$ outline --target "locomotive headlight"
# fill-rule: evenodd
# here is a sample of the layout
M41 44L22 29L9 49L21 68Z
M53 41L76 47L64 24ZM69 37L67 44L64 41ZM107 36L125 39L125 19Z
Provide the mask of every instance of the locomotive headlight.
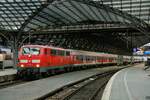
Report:
M38 69L40 65L38 64L36 66Z
M30 59L31 55L31 54L29 54L28 56Z
M22 65L21 63L21 67L24 67L23 63Z

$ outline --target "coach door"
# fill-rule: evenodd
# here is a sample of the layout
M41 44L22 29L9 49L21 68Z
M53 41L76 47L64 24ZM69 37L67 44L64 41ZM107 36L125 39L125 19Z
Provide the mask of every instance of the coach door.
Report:
M57 52L57 50L53 49L51 49L51 55L50 59L51 57L50 62L52 66L56 65Z
M51 65L50 64L50 62L51 58L49 57L50 51L48 48L45 48L44 51L44 62L46 65L47 66Z

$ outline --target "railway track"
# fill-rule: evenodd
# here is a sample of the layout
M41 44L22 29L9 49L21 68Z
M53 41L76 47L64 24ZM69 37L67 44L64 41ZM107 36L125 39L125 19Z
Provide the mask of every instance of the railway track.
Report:
M100 100L104 89L105 87L105 86L110 78L117 70L109 72L107 72L103 73L87 79L79 83L73 85L69 87L65 87L58 92L52 95L45 98L43 99L48 100Z

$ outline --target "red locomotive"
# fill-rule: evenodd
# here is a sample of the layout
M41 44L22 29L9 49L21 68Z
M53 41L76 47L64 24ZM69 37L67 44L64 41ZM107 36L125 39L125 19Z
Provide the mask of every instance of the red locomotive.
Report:
M67 49L53 47L49 46L35 45L25 45L21 47L18 58L18 74L21 75L37 75L42 74L42 75L55 73L58 71L70 71L83 68L92 67L96 65L103 64L117 64L118 56L119 55L109 54L100 53L84 51Z

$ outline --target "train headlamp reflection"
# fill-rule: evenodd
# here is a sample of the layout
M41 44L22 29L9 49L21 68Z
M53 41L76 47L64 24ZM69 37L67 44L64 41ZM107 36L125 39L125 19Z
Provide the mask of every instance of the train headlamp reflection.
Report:
M23 63L22 65L21 63L21 67L24 67Z
M36 66L38 69L40 65L38 64Z

